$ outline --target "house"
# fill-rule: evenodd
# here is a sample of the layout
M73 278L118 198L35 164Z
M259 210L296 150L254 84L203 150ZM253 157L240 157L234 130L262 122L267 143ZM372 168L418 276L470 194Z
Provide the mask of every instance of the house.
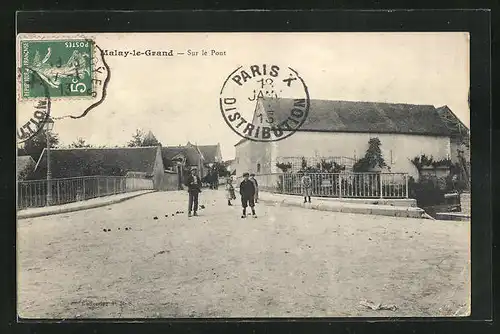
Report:
M222 157L221 149L220 147L220 143L215 144L217 145L199 145L197 146L203 156L205 165L209 167L216 162L219 163L223 162Z
M353 162L364 156L371 138L378 137L381 143L382 154L391 172L407 173L418 180L419 172L410 160L423 154L431 156L436 160L451 158L452 132L443 119L442 114L434 106L428 105L320 100L311 100L308 117L299 130L285 139L272 142L258 142L242 139L235 146L235 164L239 175L245 171L263 174L280 172L276 166L276 162L285 162L290 159L331 157L337 158L345 162ZM294 103L293 99L258 99L256 110L266 115L272 114L275 119L286 119Z
M447 105L437 108L438 115L440 115L446 126L450 131L450 136L451 162L459 162L460 155L464 157L466 161L470 163L470 131L467 126L466 127L451 110Z
M30 177L35 168L36 163L32 157L30 156L18 156L16 160L17 178L18 181L26 180L25 179Z
M175 172L178 176L178 182L177 189L182 189L182 186L185 182L191 168L196 167L198 170L198 175L201 177L205 175L205 165L204 158L198 147L189 142L185 145L171 146L162 147L161 150L163 163L167 173Z
M132 173L145 175L148 178L153 179L153 185L155 189L161 189L164 171L164 167L160 147L154 147L149 147L106 148L82 148L60 149L50 149L51 174L53 179L75 177L102 175L109 176L125 176ZM47 153L45 148L36 164L32 179L42 179L46 178L47 170Z
M219 142L217 145L196 145L189 142L185 145L171 146L162 147L162 155L165 168L174 171L179 172L195 167L198 169L199 175L201 177L205 176L214 163L222 162L222 156Z
M185 169L190 169L194 167L198 168L200 175L203 175L204 159L202 154L196 146L189 142L184 146L179 145L177 146L167 146L161 148L162 156L165 168L176 171L178 167L182 167Z

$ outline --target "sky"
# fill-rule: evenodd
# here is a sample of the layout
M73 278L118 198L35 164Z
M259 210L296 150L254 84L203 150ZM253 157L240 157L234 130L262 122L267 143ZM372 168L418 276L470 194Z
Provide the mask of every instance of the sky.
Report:
M152 132L163 145L181 145L189 141L202 145L220 143L224 160L235 158L234 144L241 138L230 129L223 119L219 107L219 92L227 76L241 65L278 63L296 69L308 86L310 99L322 99L420 104L429 104L438 107L446 105L469 127L468 91L469 83L469 35L462 32L440 32L436 33L151 33L93 34L97 45L108 52L140 50L167 51L172 49L175 55L171 57L139 56L105 56L111 75L105 101L83 118L58 120L53 129L59 134L62 145L68 145L79 137L94 145L125 146L137 128ZM54 104L53 115L63 113L63 106ZM209 55L213 49L226 55ZM188 50L200 52L197 56L188 55ZM206 56L200 55L203 49L210 53Z

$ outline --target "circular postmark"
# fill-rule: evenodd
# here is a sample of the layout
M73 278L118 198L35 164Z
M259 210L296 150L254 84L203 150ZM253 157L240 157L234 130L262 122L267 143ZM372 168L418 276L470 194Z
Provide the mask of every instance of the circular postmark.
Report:
M232 130L240 136L251 141L266 142L283 140L297 131L304 123L309 113L310 100L307 86L296 70L290 67L273 64L254 64L239 67L230 74L225 81L220 92L220 110L225 121Z
M34 137L42 130L44 125L50 119L51 102L49 88L38 72L30 68L26 68L29 72L29 79L24 81L26 84L35 89L39 89L42 93L36 98L24 103L22 109L18 104L17 121L17 140L18 144L22 143Z

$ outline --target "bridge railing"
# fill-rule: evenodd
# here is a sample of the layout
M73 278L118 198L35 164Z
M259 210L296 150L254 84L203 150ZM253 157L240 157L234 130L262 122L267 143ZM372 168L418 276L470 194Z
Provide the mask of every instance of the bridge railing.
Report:
M137 177L107 176L87 176L85 177L59 178L60 179L45 180L17 181L17 205L18 209L22 209L36 207L41 207L49 205L58 205L100 197L141 190L153 190L153 180L145 178ZM48 189L52 189L50 197Z
M311 183L311 196L346 198L408 198L408 182L409 178L406 173L310 173ZM283 194L302 195L303 191L301 183L302 175L298 173L275 173L255 175L255 178L259 185L259 190ZM239 177L237 182L241 182L241 177Z

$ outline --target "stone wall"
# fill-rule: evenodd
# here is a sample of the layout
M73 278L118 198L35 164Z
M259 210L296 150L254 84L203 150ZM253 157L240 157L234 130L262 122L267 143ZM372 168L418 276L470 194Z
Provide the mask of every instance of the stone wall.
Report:
M463 213L469 215L471 214L471 207L470 209L471 204L470 193L463 193L460 195L461 211Z

